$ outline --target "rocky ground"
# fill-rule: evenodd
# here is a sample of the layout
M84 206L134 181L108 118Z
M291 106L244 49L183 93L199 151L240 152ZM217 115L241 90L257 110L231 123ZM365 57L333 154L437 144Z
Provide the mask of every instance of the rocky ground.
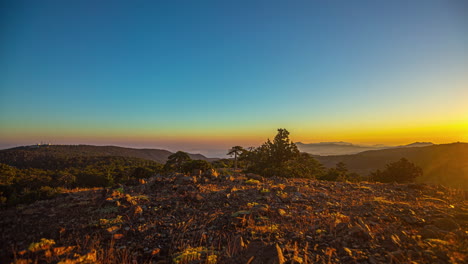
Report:
M155 177L139 184L112 189L94 189L71 192L54 199L0 211L0 231L2 238L0 242L0 263L163 263L327 263L468 263L468 205L464 192L440 186L366 183L328 182L298 179L262 179L254 175L246 176L199 178L174 175Z

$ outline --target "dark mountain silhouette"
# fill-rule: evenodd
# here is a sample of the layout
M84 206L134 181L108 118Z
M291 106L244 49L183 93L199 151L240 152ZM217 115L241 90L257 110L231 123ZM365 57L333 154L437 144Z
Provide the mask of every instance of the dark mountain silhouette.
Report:
M431 142L415 142L407 145L401 146L398 147L422 147L435 145Z
M333 167L339 162L344 162L349 170L365 176L378 169L384 169L386 164L397 161L402 158L407 159L423 169L423 176L416 181L423 182L440 184L468 189L468 143L454 143L450 144L433 145L421 147L412 147L410 146L388 149L367 151L351 155L315 156L325 167ZM429 143L416 143L418 145Z
M316 155L320 155L324 156L329 155L339 155L354 154L365 151L372 150L387 148L389 147L384 146L362 146L344 142L328 142L314 143L306 144L301 142L297 142L296 144L301 152L305 152Z
M18 164L34 160L43 159L48 157L52 158L56 157L61 158L88 157L111 156L137 158L155 161L161 163L165 163L168 157L173 153L167 150L155 149L138 149L113 146L74 145L45 145L43 146L30 146L18 147L4 150L0 150L0 163L3 163L15 166ZM211 159L199 154L189 154L190 158L195 159L211 161L216 159Z
M433 145L433 143L429 142L416 142L411 144L399 146L389 146L378 144L380 145L358 145L350 143L344 142L332 142L310 143L309 144L298 142L294 144L296 144L301 152L306 152L315 155L327 156L330 155L344 155L355 154L366 151L373 150L377 150L394 148L415 147L421 147Z

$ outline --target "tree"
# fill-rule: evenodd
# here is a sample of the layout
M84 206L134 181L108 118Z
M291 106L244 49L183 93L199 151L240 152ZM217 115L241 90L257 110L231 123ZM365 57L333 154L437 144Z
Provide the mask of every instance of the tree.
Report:
M174 166L177 171L181 171L183 163L184 163L191 160L190 156L185 152L181 151L177 151L177 152L169 156L165 166L167 170L168 169L174 169Z
M295 158L299 156L299 151L297 147L289 138L289 132L285 129L278 129L278 132L274 139L272 144L269 140L268 143L270 145L271 155L272 161L280 165L287 161Z
M273 141L273 142L268 139L264 144L249 153L249 160L252 165L247 169L252 172L261 174L265 176L287 176L288 172L286 162L293 160L299 157L300 153L296 146L289 138L289 132L285 129L278 129L278 132Z
M239 156L245 151L243 147L239 146L235 146L231 148L227 154L231 156L234 155L234 165L236 171L237 169L237 160L238 156Z
M348 170L345 163L343 162L338 162L336 165L336 170L343 173L343 174L347 174L348 172Z
M60 184L61 185L67 188L70 188L76 181L76 176L66 171L64 171L59 174L58 179L57 179Z
M329 168L325 174L323 176L322 174L321 180L334 181L343 181L347 179L348 169L346 168L346 164L342 162L340 162L336 164L335 168Z
M323 165L320 163L308 153L301 153L299 156L292 160L288 160L285 164L286 177L309 178L316 178L323 174Z
M131 178L142 179L151 177L154 173L155 172L148 167L136 167L133 171L131 176L133 177Z
M321 175L320 179L322 180L331 181L343 181L358 182L362 180L362 176L357 173L353 172L349 172L347 168L345 163L341 162L338 162L334 168L329 168L325 173Z
M253 164L253 159L255 147L249 147L245 149L244 149L240 155L239 154L238 160L245 166L243 167L247 167L247 168Z
M397 182L399 183L412 182L418 177L422 176L423 172L421 168L412 163L405 158L401 158L399 161L387 164L385 170L382 171L378 170L370 174L370 178L377 181L384 182Z
M233 164L232 160L228 159L221 159L212 162L212 166L215 168L230 168L234 165ZM239 159L240 161L240 156Z

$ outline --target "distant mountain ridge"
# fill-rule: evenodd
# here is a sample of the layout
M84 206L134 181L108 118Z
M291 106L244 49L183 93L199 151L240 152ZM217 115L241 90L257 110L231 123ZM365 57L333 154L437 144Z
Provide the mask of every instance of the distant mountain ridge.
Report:
M12 159L18 159L19 157L44 156L74 157L83 156L116 156L137 158L155 161L164 164L169 156L174 153L167 150L157 149L141 149L129 148L114 146L75 145L40 145L38 146L35 145L31 146L25 146L2 150L0 150L0 163L4 163L8 164L12 162ZM208 158L200 154L188 154L193 159L212 161L217 159Z
M442 184L448 186L460 188L468 190L468 143L456 143L422 146L429 143L415 143L405 146L386 149L364 151L360 153L349 155L319 156L314 157L326 167L330 168L335 166L338 162L344 162L349 171L358 173L365 176L378 169L384 169L387 164L397 161L402 158L407 159L423 169L423 176L416 181L428 183Z
M366 151L373 150L378 150L395 148L416 147L421 147L435 145L430 142L417 142L406 145L398 146L374 145L366 146L368 145L356 145L351 143L345 142L330 142L310 143L308 144L300 142L295 142L301 152L306 152L315 155L327 156L330 155L346 155L355 154Z

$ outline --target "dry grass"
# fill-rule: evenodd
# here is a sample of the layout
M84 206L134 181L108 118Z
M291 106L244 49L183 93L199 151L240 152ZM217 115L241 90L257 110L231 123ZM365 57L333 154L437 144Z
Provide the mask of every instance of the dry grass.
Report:
M11 229L2 229L5 238L15 242L7 247L9 253L2 256L18 263L29 261L40 263L77 263L81 262L98 263L219 263L246 263L253 260L250 245L279 245L288 263L359 263L373 261L377 263L430 263L439 262L462 263L467 261L467 222L454 217L467 212L468 207L460 192L452 189L427 186L420 189L412 189L405 185L358 183L334 183L300 179L281 182L266 179L263 183L246 184L244 178L234 182L211 182L190 187L173 185L170 179L164 179L147 188L126 188L124 192L110 191L102 198L102 189L90 189L70 191L73 196L18 208L5 213L10 220ZM433 234L427 229L434 224L433 220L447 215L456 220L456 229L436 233L436 237L423 237ZM23 233L27 229L37 236L29 236ZM40 213L44 218L33 218Z

